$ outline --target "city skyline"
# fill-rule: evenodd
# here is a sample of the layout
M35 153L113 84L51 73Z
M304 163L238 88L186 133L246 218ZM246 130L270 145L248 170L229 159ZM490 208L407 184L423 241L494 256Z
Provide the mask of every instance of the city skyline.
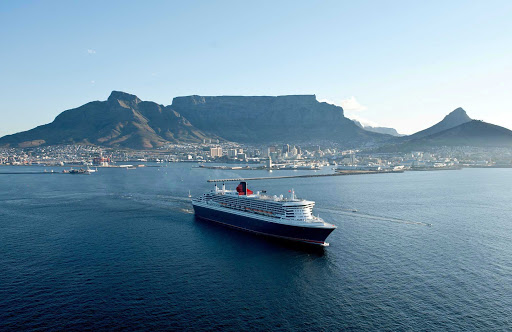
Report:
M121 90L166 105L170 105L173 97L189 95L266 95L315 94L318 100L343 106L347 117L376 125L393 127L403 134L410 134L431 126L457 107L463 107L471 117L512 129L511 103L507 89L512 81L510 21L512 4L504 1L480 2L431 2L427 4L362 2L358 3L260 2L257 6L234 2L208 3L204 2L139 4L131 2L101 2L71 3L55 1L46 4L34 2L0 4L1 32L0 39L5 47L0 57L2 71L0 108L3 120L0 124L0 136L11 134L51 122L62 111L80 106L92 100L105 100L111 90Z

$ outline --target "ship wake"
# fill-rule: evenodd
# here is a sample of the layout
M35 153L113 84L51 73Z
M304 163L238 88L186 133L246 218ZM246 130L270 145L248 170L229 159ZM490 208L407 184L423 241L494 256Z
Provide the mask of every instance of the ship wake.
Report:
M316 207L315 210L329 213L341 215L345 215L361 219L374 220L391 222L396 223L416 225L423 226L431 227L433 224L423 222L407 220L403 219L389 217L373 215L359 212L355 209L334 209L320 208Z

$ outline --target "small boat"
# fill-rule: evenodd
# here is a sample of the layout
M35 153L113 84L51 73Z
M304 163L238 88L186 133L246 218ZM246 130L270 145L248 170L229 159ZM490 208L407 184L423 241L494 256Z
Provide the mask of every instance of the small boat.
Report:
M96 167L96 169L90 169L88 166L87 171L90 173L94 173L98 171Z
M89 175L92 173L89 170L85 169L71 169L67 171L65 170L64 169L63 173L70 174Z
M190 191L189 189L188 197L191 198L192 196Z

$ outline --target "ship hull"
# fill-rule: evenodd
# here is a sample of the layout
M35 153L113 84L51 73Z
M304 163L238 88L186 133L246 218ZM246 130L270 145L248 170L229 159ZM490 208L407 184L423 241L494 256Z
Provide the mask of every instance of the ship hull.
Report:
M312 244L326 246L329 244L324 241L335 228L317 227L307 227L288 225L259 219L256 217L251 217L210 208L193 204L195 214L198 218L215 222L241 230L278 238Z

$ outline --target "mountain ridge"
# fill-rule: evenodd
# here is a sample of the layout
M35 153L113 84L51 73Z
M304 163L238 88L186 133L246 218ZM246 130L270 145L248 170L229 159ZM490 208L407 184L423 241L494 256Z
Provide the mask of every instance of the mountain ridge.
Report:
M57 116L53 122L22 132L0 138L0 145L27 147L31 146L79 143L141 149L156 148L168 143L181 142L200 142L204 139L214 137L193 127L188 120L176 112L166 110L164 106L153 102L140 100L137 96L118 91L113 91L106 101L93 101L76 108L64 111Z
M464 108L458 107L443 118L441 121L430 127L408 136L403 137L408 140L411 139L416 139L429 136L442 131L455 127L472 120L467 114Z
M473 120L428 136L415 139L407 142L412 145L422 146L463 146L486 147L512 147L512 131L506 128L479 120Z
M204 96L194 95L174 98L171 105L165 106L149 101L143 101L136 96L125 92L113 90L106 101L93 101L76 108L64 111L57 116L53 122L22 132L0 138L0 146L16 146L23 147L45 145L82 143L106 146L145 149L157 148L169 143L200 142L204 139L209 138L247 143L304 142L334 142L351 146L370 144L386 139L390 136L365 131L346 118L341 107L317 101L315 95L255 96Z
M215 139L252 144L270 144L286 142L301 144L337 143L345 147L369 147L387 144L388 148L395 150L413 147L427 147L441 144L448 145L512 146L511 130L471 119L463 109L459 107L444 117L441 121L430 127L409 136L399 137L369 131L356 121L346 118L342 107L317 101L315 95L257 96L205 96L193 95L174 98L171 105L166 106L149 101L144 101L129 93L113 90L106 101L92 101L78 107L61 112L52 122L27 131L0 137L0 147L30 147L42 145L69 144L81 143L113 147L140 149L154 149L173 143L198 143L206 139Z
M506 128L478 120L471 119L463 109L459 107L447 115L439 122L428 128L408 136L397 138L394 143L380 148L379 150L383 152L388 151L408 151L429 149L434 147L449 146L499 147L512 147L512 131Z
M398 133L396 129L388 127L372 126L368 126L364 125L360 122L357 120L352 119L353 122L359 127L365 130L378 133L385 134L397 137L401 137L405 135L403 135Z

